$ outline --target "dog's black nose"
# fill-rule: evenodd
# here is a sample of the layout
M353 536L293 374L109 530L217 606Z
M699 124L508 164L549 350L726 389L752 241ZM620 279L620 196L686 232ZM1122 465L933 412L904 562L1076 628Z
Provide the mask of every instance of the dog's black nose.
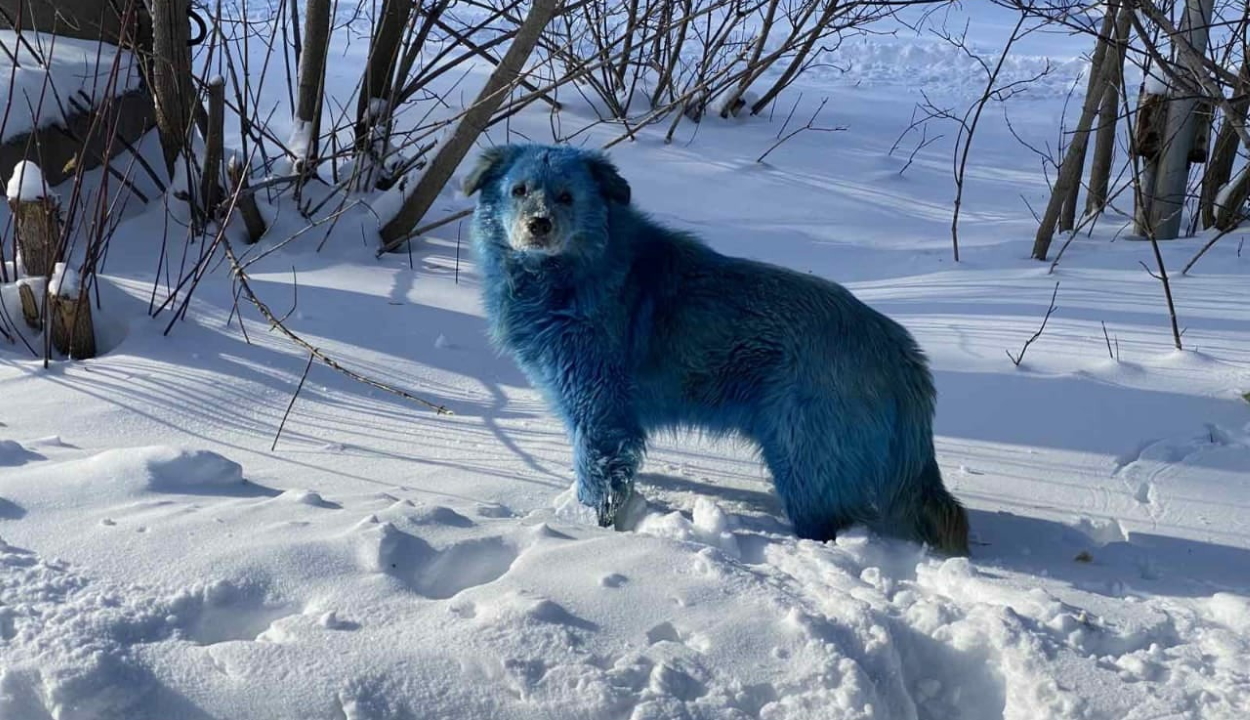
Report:
M533 217L528 222L527 227L531 235L538 236L543 236L550 232L552 228L552 224L549 218L543 217Z

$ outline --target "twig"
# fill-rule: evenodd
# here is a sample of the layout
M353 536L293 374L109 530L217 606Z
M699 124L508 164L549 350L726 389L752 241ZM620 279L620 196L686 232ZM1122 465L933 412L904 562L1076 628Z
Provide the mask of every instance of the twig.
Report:
M458 225L457 228L456 253L455 260L455 272L454 276L455 284L458 284L460 264L460 252L461 244L462 226Z
M932 138L927 138L927 125L921 127L921 139L917 146L912 149L906 162L898 172L899 176L903 176L905 172L914 162L917 155L929 145L943 138L942 134L937 135Z
M1109 356L1112 360L1117 360L1116 356L1112 354L1112 348L1110 339L1106 328L1105 321L1100 321L1106 343L1107 349Z
M1231 227L1221 231L1205 244L1190 260L1184 267L1181 274L1185 276L1195 263L1212 247L1221 239L1235 230L1235 227Z
M761 155L756 160L757 163L762 163L767 156L777 148L793 137L802 132L809 130L819 132L839 132L848 129L844 126L822 127L815 126L814 123L821 111L828 102L828 98L824 98L821 102L819 106L805 125L795 129L780 138Z
M271 446L271 453L275 450L286 421L297 398L300 393L308 375L315 356L314 352L310 352L307 363L296 389L292 396L280 423Z
M1015 366L1019 366L1024 357L1028 347L1041 336L1045 328L1049 318L1056 309L1055 303L1059 282L1056 282L1052 295L1048 309L1038 329L1024 344L1018 356L1013 356L1009 350L1004 350Z
M446 407L421 398L402 390L369 378L346 368L292 331L279 321L266 304L255 295L229 241L223 236L220 241L232 268L232 273L249 300L269 322L272 328L276 329L297 345L309 351L311 355L333 369L359 382L398 396L432 409L439 415L450 415L455 414Z
M399 238L385 245L377 251L376 256L379 258L386 253L398 247L409 240L438 228L469 216L473 214L474 208L467 208L442 219L414 229L407 237Z
M1178 350L1182 350L1181 334L1179 330L1178 323L1169 281L1155 234L1152 230L1148 235L1159 271L1159 275L1150 274L1161 282L1163 286L1168 309L1175 346Z

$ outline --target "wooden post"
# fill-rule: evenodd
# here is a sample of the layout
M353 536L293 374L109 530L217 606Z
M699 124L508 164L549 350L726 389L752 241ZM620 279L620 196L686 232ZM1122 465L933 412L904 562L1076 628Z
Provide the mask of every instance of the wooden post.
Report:
M40 310L39 298L44 294L42 289L36 292L28 280L21 280L18 286L19 295L23 318L30 329L38 330L42 329L42 314Z
M51 343L61 353L73 359L87 359L95 356L96 350L89 299L85 285L79 279L79 275L63 263L57 263L53 275L46 285L47 311Z
M1150 227L1156 239L1172 239L1179 236L1189 172L1189 160L1196 130L1195 111L1198 101L1193 90L1182 86L1174 79L1170 86L1163 150L1153 188L1146 188L1152 195L1149 211ZM1179 31L1179 36L1172 43L1187 42L1199 56L1205 52L1208 36L1208 30L1215 0L1186 0L1186 8ZM1185 54L1174 48L1174 61L1181 73L1206 73L1202 67L1192 67L1185 60Z
M73 359L88 359L96 356L96 348L90 302L84 291L74 296L49 295L49 304L52 344L59 352Z
M56 198L48 189L42 173L35 163L23 160L14 167L13 175L8 184L9 203L15 222L15 233L25 271L28 276L43 278L50 276L59 257L60 251L61 230L59 220L59 204Z
M207 133L205 139L205 155L203 160L201 181L202 207L206 219L213 219L221 203L221 170L223 158L224 116L224 79L219 76L212 79L207 86L208 114Z
M195 94L192 83L191 56L189 41L188 0L150 0L153 32L152 89L160 138L167 170L172 178L178 157L185 157L190 130L194 120Z
M312 173L315 169L319 155L319 141L330 24L330 0L307 0L305 8L304 42L299 61L298 94L296 113L296 126L292 140L296 154L295 168L298 173Z
M403 240L415 228L472 147L476 139L487 126L492 116L508 95L526 60L537 43L543 30L555 13L562 0L533 0L529 12L500 63L491 74L479 95L457 124L451 136L443 143L396 215L381 230L384 246Z

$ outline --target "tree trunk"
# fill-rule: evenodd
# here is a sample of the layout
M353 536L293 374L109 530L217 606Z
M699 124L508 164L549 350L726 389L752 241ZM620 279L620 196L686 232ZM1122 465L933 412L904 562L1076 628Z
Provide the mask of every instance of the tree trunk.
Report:
M691 21L692 0L681 0L683 9L682 18L676 29L677 35L675 40L671 40L672 27L667 32L670 38L667 60L656 83L656 87L651 98L652 107L659 107L662 103L662 96L667 90L671 98L677 94L672 87L674 81L676 68L679 62L681 50L685 43L686 34ZM671 23L672 9L666 9L665 24ZM666 8L670 8L670 3L666 3Z
M355 129L355 185L358 190L373 190L381 179L379 172L385 159L392 111L394 75L404 30L409 22L414 4L412 0L386 0L375 27L359 96Z
M810 52L822 35L823 30L838 12L840 4L837 0L829 0L827 5L806 39L787 68L773 86L758 100L751 106L751 115L758 115L797 77Z
M769 0L758 36L753 44L750 55L745 66L747 72L738 83L734 90L727 95L719 111L720 116L727 119L731 116L736 116L746 104L743 98L750 87L770 66L771 62L761 63L760 59L766 43L775 21L775 15L780 0Z
M1215 106L1211 99L1198 100L1193 112L1194 137L1188 157L1189 162L1195 164L1201 164L1205 163L1210 152L1210 136L1211 128L1214 122Z
M1114 42L1114 51L1103 58L1106 77L1098 115L1099 123L1095 136L1095 142L1089 178L1089 185L1085 214L1089 215L1102 212L1107 202L1111 170L1114 159L1119 104L1131 17L1131 10L1120 6L1119 0L1112 0L1109 12L1114 11L1116 15Z
M1070 195L1072 184L1079 184L1091 127L1102 100L1100 93L1086 93L1076 128L1063 160L1049 201L1038 230L1032 252L1032 258L1046 261L1048 252L1065 200Z
M1222 231L1230 231L1236 228L1245 218L1244 210L1250 191L1250 165L1245 165L1236 178L1229 183L1218 193L1214 202L1215 206L1215 227Z
M1109 73L1105 72L1103 68L1107 57L1110 52L1109 43L1115 28L1116 4L1111 0L1107 5L1091 62L1087 85L1086 96L1094 95L1100 98L1099 113L1101 109L1101 99L1106 91ZM1059 232L1070 232L1075 226L1076 207L1078 202L1081 184L1079 179L1070 185L1065 196L1058 224ZM1088 141L1081 151L1077 162L1084 168Z
M194 121L195 94L192 83L191 56L189 41L188 0L150 0L153 33L152 88L158 130L167 171L172 179L178 157L185 157L191 127Z
M1215 200L1220 190L1230 179L1240 146L1240 142L1236 132L1236 126L1244 125L1250 105L1250 57L1243 62L1240 74L1240 82L1234 92L1235 99L1232 103L1233 115L1226 114L1218 132L1210 158L1203 177L1200 202L1203 229L1207 229L1215 225L1216 219Z
M533 0L528 14L500 63L491 74L479 95L457 124L450 137L443 143L394 218L385 224L381 233L384 244L390 244L404 238L415 228L472 147L476 139L487 126L492 116L509 94L528 57L537 43L542 32L553 16L561 0Z
M1189 172L1189 158L1195 135L1195 111L1198 101L1193 90L1182 86L1174 78L1170 84L1167 118L1163 135L1164 144L1153 188L1146 188L1152 195L1149 210L1149 228L1156 239L1173 239L1179 236ZM1187 42L1199 56L1205 52L1214 0L1187 0L1179 37L1173 42ZM1174 48L1174 64L1200 76L1206 71L1186 61L1185 54Z
M483 58L493 66L497 66L501 59L490 50L477 43L470 37L455 28L440 20L436 19L433 23L434 26L446 33L466 49ZM540 93L539 99L549 105L553 110L558 111L562 109L562 105L548 94L541 92L541 88L526 79L519 79L518 85L532 93Z
M307 0L305 8L303 49L299 59L296 123L292 139L292 151L296 153L295 167L297 174L314 173L319 157L319 141L324 91L326 58L328 50L331 6L330 0Z
M639 17L638 12L639 0L627 0L627 17L622 48L619 63L615 71L615 80L617 89L624 90L626 86L626 79L634 50L634 37L638 32L638 25ZM626 111L631 98L625 97Z

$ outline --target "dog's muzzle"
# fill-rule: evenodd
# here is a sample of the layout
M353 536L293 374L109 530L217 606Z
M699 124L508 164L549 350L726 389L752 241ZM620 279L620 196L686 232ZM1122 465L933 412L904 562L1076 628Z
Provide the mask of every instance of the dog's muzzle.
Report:
M552 224L550 219L546 217L531 217L527 223L527 229L531 237L535 239L541 239L546 237L550 232L552 228Z
M543 215L536 215L525 218L514 226L515 239L514 244L518 249L527 250L555 250L559 244L560 239L555 232L554 222L550 217Z

